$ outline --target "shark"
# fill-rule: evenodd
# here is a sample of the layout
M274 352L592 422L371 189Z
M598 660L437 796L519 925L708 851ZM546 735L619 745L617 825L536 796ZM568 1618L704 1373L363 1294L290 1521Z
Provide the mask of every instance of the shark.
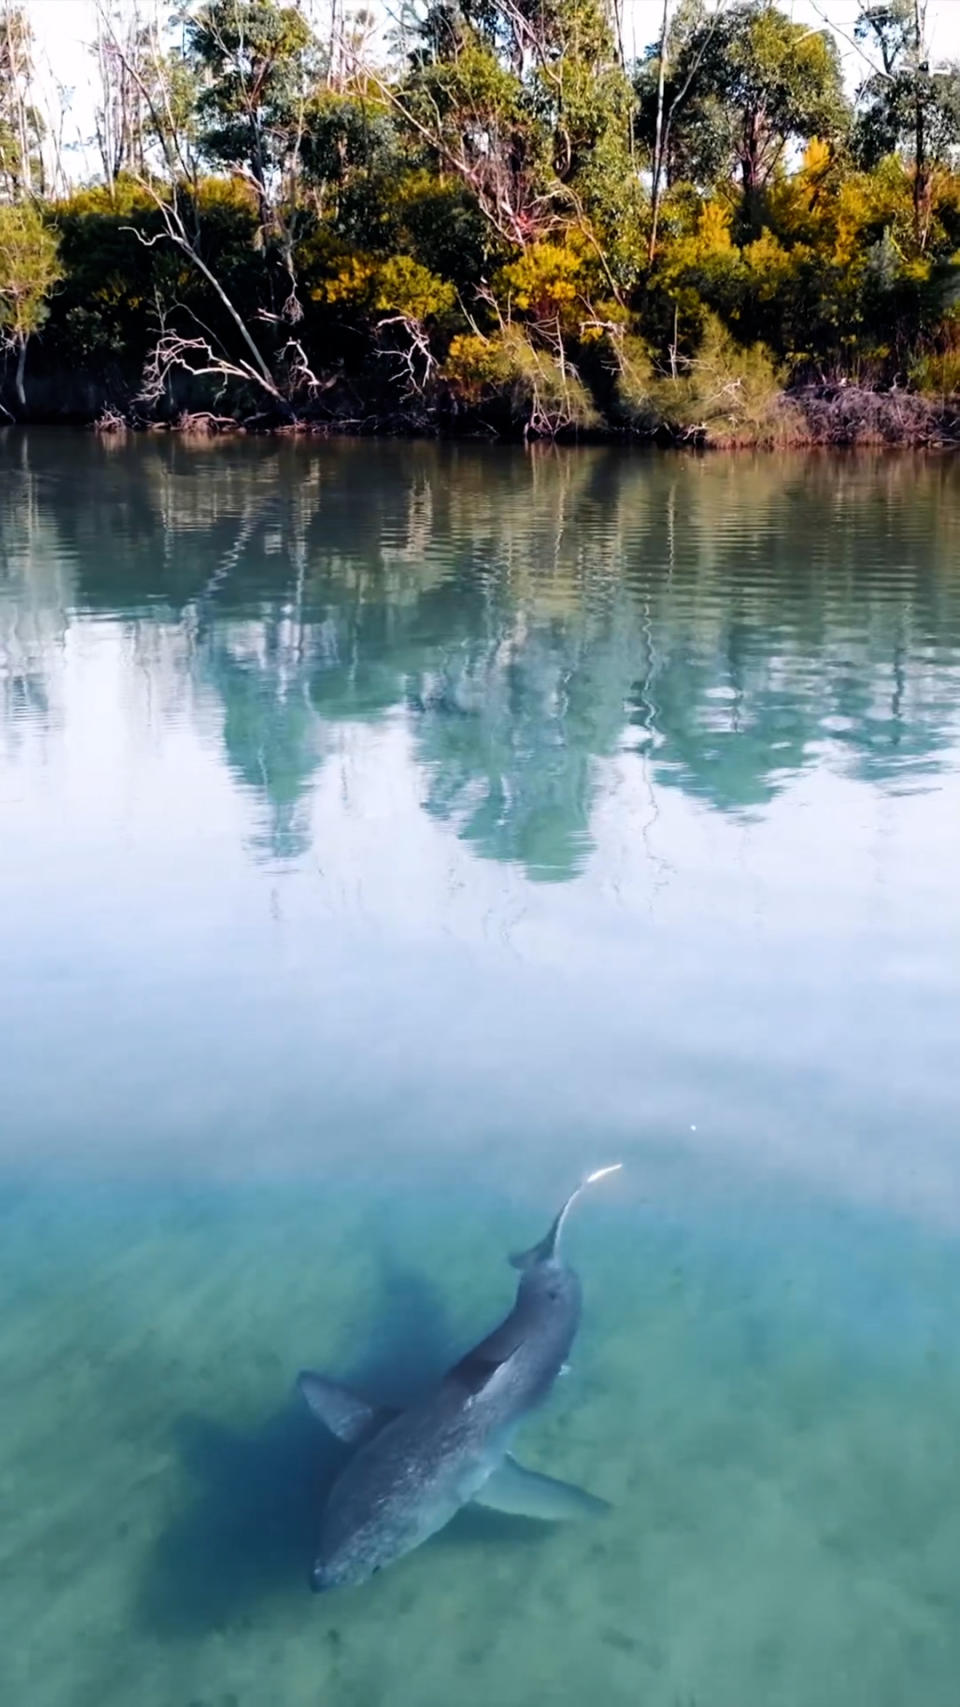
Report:
M528 1250L509 1257L521 1274L513 1307L503 1321L453 1365L420 1400L399 1411L380 1406L341 1383L313 1370L301 1370L296 1383L306 1404L327 1429L354 1450L330 1490L320 1517L318 1545L309 1578L316 1593L357 1586L427 1541L470 1504L550 1522L582 1518L609 1509L606 1502L572 1484L523 1467L511 1453L513 1438L522 1421L542 1404L564 1369L581 1319L580 1279L560 1253L561 1234L571 1207L585 1189L620 1169L618 1162L589 1173L568 1196L544 1237Z

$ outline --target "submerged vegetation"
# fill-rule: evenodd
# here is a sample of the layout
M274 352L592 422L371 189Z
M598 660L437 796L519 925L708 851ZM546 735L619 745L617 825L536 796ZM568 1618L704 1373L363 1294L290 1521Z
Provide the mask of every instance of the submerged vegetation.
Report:
M866 75L850 101L832 32L797 23L769 0L665 0L661 35L634 65L626 60L614 0L429 0L380 43L367 14L334 18L322 41L304 9L272 0L210 0L187 7L168 41L126 8L100 11L97 182L70 187L33 101L28 13L9 6L0 18L0 335L7 353L0 404L9 418L99 418L104 426L156 422L568 436L601 433L721 444L939 442L960 433L960 68L930 66L922 0L863 0L854 33Z

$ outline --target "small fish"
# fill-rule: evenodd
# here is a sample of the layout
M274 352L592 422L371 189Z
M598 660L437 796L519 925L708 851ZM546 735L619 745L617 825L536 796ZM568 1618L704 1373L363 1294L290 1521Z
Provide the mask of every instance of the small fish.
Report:
M526 1415L545 1399L565 1364L581 1318L581 1287L575 1271L558 1255L561 1231L572 1204L585 1188L619 1169L618 1163L590 1173L567 1199L542 1241L510 1260L522 1273L514 1306L507 1318L447 1372L437 1387L414 1406L399 1412L378 1407L342 1385L307 1370L298 1375L298 1388L312 1411L336 1436L357 1448L332 1488L322 1515L318 1551L310 1576L316 1591L357 1584L425 1542L470 1502L504 1512L558 1522L607 1510L607 1503L575 1486L523 1468L509 1452L513 1434Z

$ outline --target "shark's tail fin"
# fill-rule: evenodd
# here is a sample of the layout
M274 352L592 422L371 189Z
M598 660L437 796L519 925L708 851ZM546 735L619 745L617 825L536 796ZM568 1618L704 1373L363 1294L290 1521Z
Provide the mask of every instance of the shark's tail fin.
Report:
M564 1222L574 1202L587 1187L622 1168L621 1162L597 1169L584 1177L562 1206L545 1237L528 1250L511 1255L509 1260L515 1268L528 1269L539 1263L550 1261L555 1255Z

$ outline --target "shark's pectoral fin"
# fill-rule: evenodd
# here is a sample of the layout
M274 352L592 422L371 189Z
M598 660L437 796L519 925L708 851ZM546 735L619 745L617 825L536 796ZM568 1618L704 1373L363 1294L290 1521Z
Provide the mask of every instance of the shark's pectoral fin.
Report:
M515 1515L532 1517L544 1521L568 1521L602 1513L610 1508L607 1502L576 1486L524 1468L509 1453L474 1497L475 1504Z
M311 1411L336 1436L345 1443L354 1444L375 1434L396 1412L375 1405L341 1384L313 1371L302 1371L297 1378L297 1387Z

